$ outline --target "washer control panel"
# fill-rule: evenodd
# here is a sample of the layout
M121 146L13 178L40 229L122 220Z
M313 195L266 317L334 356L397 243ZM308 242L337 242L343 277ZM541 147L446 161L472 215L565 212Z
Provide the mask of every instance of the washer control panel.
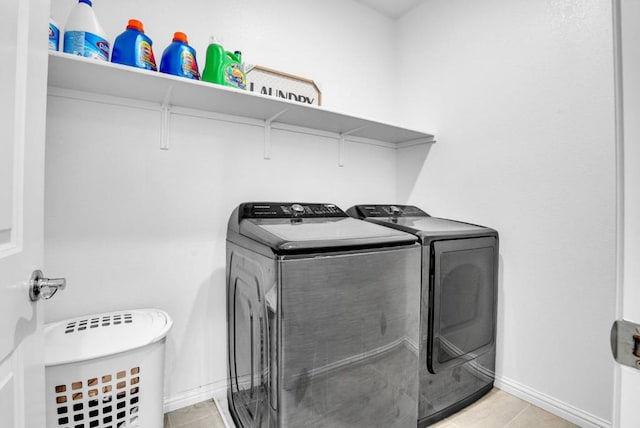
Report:
M430 217L427 213L415 206L405 205L357 205L355 207L358 217L362 218L375 217Z
M240 212L241 218L309 218L332 217L347 217L346 213L334 204L302 203L276 203L268 202L266 203L244 203Z

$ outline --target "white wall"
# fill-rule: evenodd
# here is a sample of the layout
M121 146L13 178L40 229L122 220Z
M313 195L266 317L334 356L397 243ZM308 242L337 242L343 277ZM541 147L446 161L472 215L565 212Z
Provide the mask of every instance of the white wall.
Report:
M140 307L157 307L168 311L175 323L168 341L166 391L169 408L175 408L224 387L226 380L225 237L228 214L239 202L253 200L293 200L334 202L344 208L370 199L396 200L396 152L394 148L350 142L345 145L345 168L338 167L338 142L331 138L273 130L271 160L263 160L263 128L181 115L171 116L170 151L160 151L160 116L158 112L50 96L48 107L46 170L45 262L47 272L68 278L68 286L62 296L47 303L47 322L102 311ZM223 1L191 1L188 10L178 10L176 1L94 1L95 7L106 30L113 36L123 30L128 17L142 18L148 34L156 41L156 56L159 60L163 40L170 38L174 30L186 30L197 49L201 63L209 32L225 33L225 44L241 50L248 61L317 79L323 90L324 107L385 120L391 110L392 89L386 85L389 63L379 52L391 50L392 21L355 3L339 1L243 1L243 9ZM60 22L74 2L53 0L52 14ZM377 89L367 96L367 88Z
M580 425L606 424L612 417L612 361L608 343L609 329L614 316L615 290L615 185L611 14L609 1L563 1L491 0L475 2L459 0L428 0L398 22L398 44L404 52L399 68L412 71L411 86L398 88L400 118L406 125L428 129L436 134L437 145L402 151L398 164L400 200L419 204L432 214L494 226L501 234L501 277L499 303L498 372L501 386L558 412L574 412Z

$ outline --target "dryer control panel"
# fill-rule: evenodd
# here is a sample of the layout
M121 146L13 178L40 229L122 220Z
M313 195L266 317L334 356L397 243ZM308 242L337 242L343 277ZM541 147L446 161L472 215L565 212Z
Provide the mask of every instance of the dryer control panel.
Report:
M244 203L239 211L241 218L311 218L334 217L347 217L347 214L334 204L304 203L286 203L269 202L265 203Z
M350 214L355 214L358 218L385 217L431 217L425 212L416 206L404 205L357 205L349 209ZM351 212L353 210L356 212Z

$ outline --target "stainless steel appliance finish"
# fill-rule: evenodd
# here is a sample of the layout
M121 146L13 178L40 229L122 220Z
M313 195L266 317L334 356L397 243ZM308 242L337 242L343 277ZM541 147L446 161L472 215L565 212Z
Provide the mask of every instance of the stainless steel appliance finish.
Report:
M420 247L415 236L351 218L333 204L247 203L241 205L232 213L227 229L227 296L229 381L228 398L230 411L238 427L416 427L418 408L418 368L420 264Z
M444 219L432 217L417 207L398 205L358 205L349 209L348 213L354 217L413 234L419 238L422 245L422 273L419 360L419 427L424 427L444 418L478 399L493 387L495 364L495 350L498 256L498 233L490 228Z

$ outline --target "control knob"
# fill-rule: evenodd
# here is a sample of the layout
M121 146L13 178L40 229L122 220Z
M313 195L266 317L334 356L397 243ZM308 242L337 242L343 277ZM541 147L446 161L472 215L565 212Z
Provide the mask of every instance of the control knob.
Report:
M398 217L402 214L402 210L396 206L390 206L389 209L391 213L391 220L393 223L397 223L398 221Z
M296 217L302 215L305 211L305 210L303 206L299 204L292 204L290 208L294 217Z

